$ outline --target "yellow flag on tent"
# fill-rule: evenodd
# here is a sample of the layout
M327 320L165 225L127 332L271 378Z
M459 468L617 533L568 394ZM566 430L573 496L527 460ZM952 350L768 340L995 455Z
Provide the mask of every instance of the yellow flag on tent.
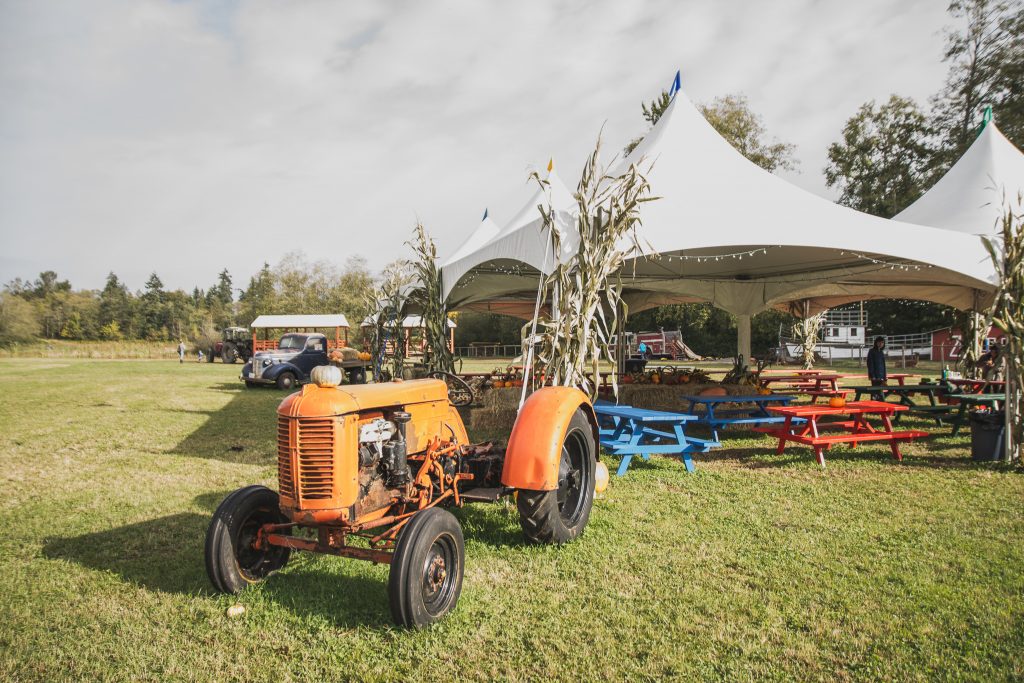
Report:
M551 158L547 167L547 171L550 173L553 169L553 158Z

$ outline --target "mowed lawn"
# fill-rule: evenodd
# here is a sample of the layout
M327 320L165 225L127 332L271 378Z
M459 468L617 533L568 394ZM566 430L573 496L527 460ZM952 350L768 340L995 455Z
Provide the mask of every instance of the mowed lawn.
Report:
M967 435L951 440L948 429L910 419L904 424L936 432L934 438L908 447L901 465L881 446L831 452L824 472L806 448L794 447L777 457L771 441L746 432L731 433L723 450L698 458L694 475L672 459L637 463L599 498L584 537L564 548L528 547L522 543L514 504L478 505L456 512L466 532L467 569L461 601L450 617L430 630L412 633L391 627L387 603L387 567L349 560L296 554L286 570L236 598L214 594L204 573L202 547L209 516L226 493L249 482L275 486L274 413L282 392L242 389L235 366L155 361L23 360L0 360L0 488L5 530L0 538L0 677L15 680L434 680L867 679L1018 679L1024 675L1024 482L1020 469L970 463ZM246 611L230 619L225 610L238 601Z

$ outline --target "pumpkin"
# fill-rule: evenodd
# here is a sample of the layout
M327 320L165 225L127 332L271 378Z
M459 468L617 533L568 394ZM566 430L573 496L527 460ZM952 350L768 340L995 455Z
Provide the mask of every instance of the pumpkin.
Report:
M687 373L683 373L678 376L678 380L680 384L684 384L690 382L691 378L691 375Z
M504 387L507 388L511 388L513 385L512 381L508 380L507 379L504 383Z
M629 374L626 374L622 376L621 381L623 384L632 384L634 380L633 376Z
M335 387L341 384L342 378L341 370L337 366L331 365L321 365L313 368L310 375L311 381L319 387Z
M701 396L724 396L729 395L725 388L721 387L710 387L703 390L698 394Z
M653 373L650 377L651 382L654 384L659 384L661 380L661 376L657 373Z
M839 396L835 396L829 399L829 406L833 408L844 408L846 405L846 398Z

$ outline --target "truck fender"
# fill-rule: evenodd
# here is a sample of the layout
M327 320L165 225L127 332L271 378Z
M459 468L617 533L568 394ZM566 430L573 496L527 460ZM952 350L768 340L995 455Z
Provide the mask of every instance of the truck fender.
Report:
M578 409L583 410L593 430L595 450L595 456L599 458L599 440L597 420L590 400L582 391L571 387L545 387L535 392L528 398L519 412L509 440L503 465L501 483L505 486L525 490L546 491L557 489L557 478L562 446L570 421Z
M283 371L291 371L296 377L296 382L301 383L309 378L292 363L286 362L272 364L263 372L262 377L269 380L275 380Z

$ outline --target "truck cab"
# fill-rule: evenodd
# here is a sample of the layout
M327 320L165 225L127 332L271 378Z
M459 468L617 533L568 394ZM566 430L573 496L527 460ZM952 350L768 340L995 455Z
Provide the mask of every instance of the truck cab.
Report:
M314 367L329 364L327 338L322 334L289 333L281 337L275 350L257 352L243 368L240 378L249 386L273 384L282 389L288 390L299 384L307 382Z

